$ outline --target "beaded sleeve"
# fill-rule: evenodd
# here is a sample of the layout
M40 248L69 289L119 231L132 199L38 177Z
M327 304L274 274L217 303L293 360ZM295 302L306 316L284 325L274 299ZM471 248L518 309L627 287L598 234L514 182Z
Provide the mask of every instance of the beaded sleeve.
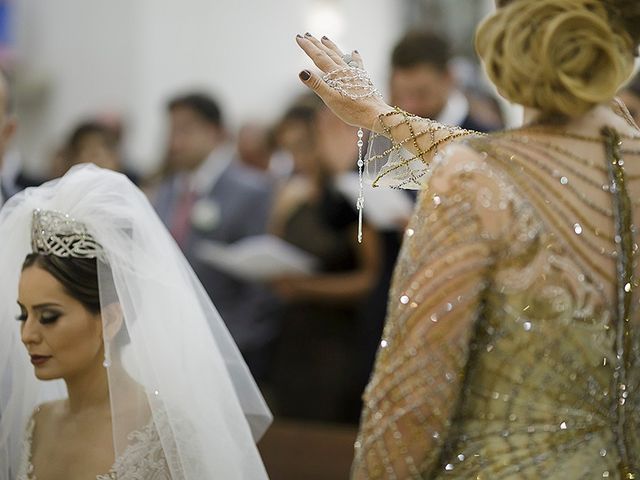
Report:
M374 133L370 138L366 166L367 175L374 186L388 186L396 188L413 189L422 189L428 177L431 162L441 149L455 140L470 136L483 134L458 127L445 125L432 120L410 114L396 107L391 111L378 116L378 124L373 128Z
M498 178L479 157L469 163L469 156L479 156L457 145L435 162L434 171L422 195L406 236L392 291L387 322L373 377L364 395L365 405L352 473L354 479L391 479L422 478L438 466L442 451L458 402L475 321L481 311L483 294L490 280L489 275L495 254L500 248L501 229L511 205Z

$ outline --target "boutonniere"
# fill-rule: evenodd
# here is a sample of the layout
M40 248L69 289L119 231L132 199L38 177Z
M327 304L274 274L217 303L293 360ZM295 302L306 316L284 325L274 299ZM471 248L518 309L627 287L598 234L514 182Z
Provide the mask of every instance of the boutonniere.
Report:
M197 229L205 231L211 231L215 229L220 222L221 216L220 206L215 202L209 199L199 199L193 206L191 214L191 221L193 226Z

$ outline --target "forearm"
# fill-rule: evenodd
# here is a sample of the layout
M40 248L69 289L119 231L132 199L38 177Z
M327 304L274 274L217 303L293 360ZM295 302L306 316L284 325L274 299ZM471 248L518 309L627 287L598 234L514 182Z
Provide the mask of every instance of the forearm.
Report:
M434 155L446 144L461 137L478 134L477 132L466 130L456 126L442 124L430 119L415 116L396 107L387 106L387 108L380 109L377 119L374 123L372 130L375 134L382 135L390 139L394 145L404 148L427 163L431 160Z

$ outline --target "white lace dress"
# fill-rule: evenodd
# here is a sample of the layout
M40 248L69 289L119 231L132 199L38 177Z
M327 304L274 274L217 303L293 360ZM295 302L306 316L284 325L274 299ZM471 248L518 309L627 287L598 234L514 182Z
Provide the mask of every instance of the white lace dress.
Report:
M129 444L123 453L115 461L109 472L97 476L95 480L172 480L158 432L155 424L152 419L146 426L129 434ZM16 480L37 480L34 471L34 467L31 462L32 456L32 439L35 426L35 419L33 416L28 425L24 441L21 461Z

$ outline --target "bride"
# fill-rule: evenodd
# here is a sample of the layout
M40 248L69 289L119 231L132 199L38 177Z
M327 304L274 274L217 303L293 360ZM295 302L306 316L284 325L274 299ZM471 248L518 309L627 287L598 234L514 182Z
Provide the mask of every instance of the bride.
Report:
M204 290L142 193L122 175L90 166L80 166L59 179L13 197L0 213L0 286L0 386L10 385L9 395L0 417L0 480L22 480L89 479L258 479L267 477L255 445L272 419L239 353Z

